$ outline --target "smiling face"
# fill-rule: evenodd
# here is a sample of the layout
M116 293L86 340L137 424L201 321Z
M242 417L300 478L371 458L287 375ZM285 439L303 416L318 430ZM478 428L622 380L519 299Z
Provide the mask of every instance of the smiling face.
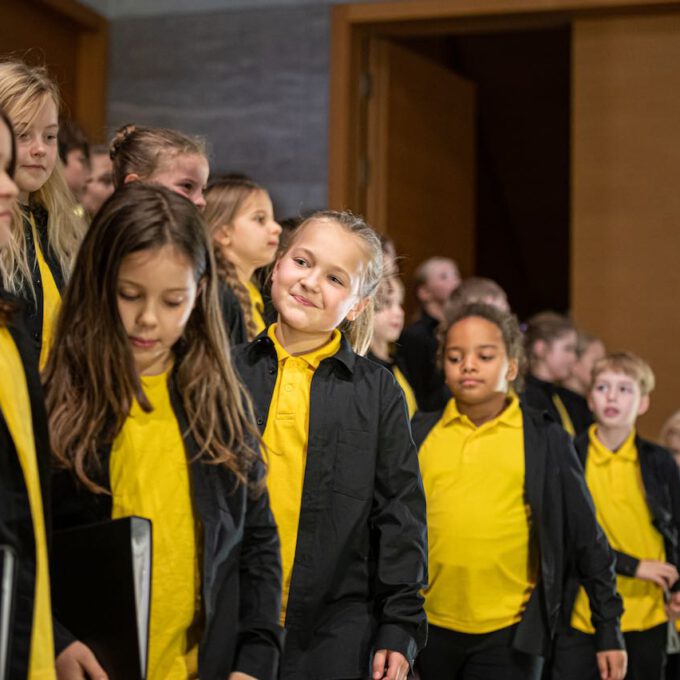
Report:
M205 156L198 154L181 154L171 156L162 163L151 176L140 179L162 185L175 192L184 196L196 205L199 210L203 210L206 204L204 196L204 192L209 174L209 165ZM140 178L136 176L128 176L127 180Z
M12 211L18 194L18 189L15 183L8 173L12 162L12 143L11 132L5 123L0 118L0 248L4 247L9 241L11 234Z
M173 245L168 244L160 248L133 253L122 259L117 282L118 312L129 341L139 375L154 375L166 370L170 364L172 348L180 338L192 312L198 291L192 264L186 256Z
M611 370L604 370L596 376L589 394L588 402L598 424L608 428L626 429L634 426L636 419L648 409L650 397L641 395L640 386L635 379L623 372Z
M361 239L330 219L315 219L304 225L289 248L277 262L272 275L272 300L279 314L279 325L287 332L303 333L312 341L317 341L320 346L344 319L354 320L363 310L368 301L360 298L360 287L368 256Z
M13 117L17 138L17 164L15 180L20 192L20 200L27 204L29 194L39 190L48 180L54 169L58 154L58 112L56 103L50 95L46 95L40 105L37 114L30 119L24 120L20 117Z
M488 404L502 403L509 389L509 383L517 377L518 361L508 357L501 329L494 323L484 318L472 316L462 319L451 326L446 334L444 352L444 369L446 383L460 406L477 406Z

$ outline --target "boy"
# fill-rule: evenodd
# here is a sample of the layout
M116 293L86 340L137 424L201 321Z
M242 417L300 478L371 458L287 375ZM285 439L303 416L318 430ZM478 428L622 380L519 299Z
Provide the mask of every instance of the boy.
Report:
M432 257L420 264L414 274L414 292L421 308L421 315L419 319L404 330L397 344L398 350L397 362L403 369L415 395L419 409L427 411L436 410L448 401L449 394L445 387L442 372L437 368L436 357L438 346L437 328L443 317L444 306L453 292L460 283L460 275L457 265L453 260L443 257Z
M576 440L576 446L596 508L598 519L615 553L618 590L624 600L624 613L621 624L629 656L628 680L661 680L665 666L668 613L676 616L680 610L680 597L678 577L678 531L680 527L680 474L668 450L638 437L635 426L637 418L648 410L655 380L650 366L631 352L608 354L594 365L588 401L596 422ZM599 676L595 661L595 638L590 620L590 612L582 587L573 599L576 588L574 581L564 612L570 619L566 632L557 638L553 679L596 680Z

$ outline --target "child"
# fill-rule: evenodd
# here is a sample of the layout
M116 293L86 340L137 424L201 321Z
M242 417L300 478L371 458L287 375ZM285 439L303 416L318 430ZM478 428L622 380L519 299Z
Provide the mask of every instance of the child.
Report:
M616 591L612 555L597 522L580 467L566 432L539 413L522 406L510 387L518 375L523 354L521 334L515 316L488 305L474 304L460 308L444 323L443 362L447 384L454 396L442 412L416 415L413 425L427 501L430 585L425 592L425 606L430 626L429 643L419 658L421 680L499 680L537 680L554 631L568 559L573 559L593 601L593 618L599 634L598 655L605 680L623 679L625 659L617 623L622 610Z
M60 296L84 231L84 223L76 216L76 206L65 182L57 151L59 91L43 67L31 67L19 61L0 61L0 107L4 108L12 120L17 137L17 163L15 180L19 190L19 206L14 210L13 236L0 257L0 271L3 287L23 300L21 311L25 326L34 344L34 351L43 368L51 343L54 321L60 302Z
M202 211L205 207L204 192L209 173L209 166L204 146L200 140L186 135L178 131L164 128L150 128L129 124L119 128L110 144L110 155L113 165L113 181L115 188L129 182L140 181L162 185L192 201Z
M254 397L256 414L268 453L268 487L281 539L284 580L283 603L286 639L281 679L374 679L405 680L411 662L425 641L426 625L420 592L426 580L426 532L424 499L402 391L388 371L360 355L367 349L372 325L372 299L381 279L382 255L378 236L359 217L330 211L313 214L300 225L273 270L272 297L279 318L263 335L234 351L240 375ZM347 337L337 327L347 328Z
M434 410L442 406L448 398L442 375L436 364L438 344L437 328L443 317L444 306L453 292L460 282L460 276L457 265L453 260L442 257L433 257L422 263L416 270L414 276L414 290L421 309L420 318L404 330L397 344L399 363L404 367L407 379L413 388L419 408L426 411Z
M679 466L680 464L680 410L678 410L665 422L659 435L659 442L672 453Z
M586 399L592 382L592 370L596 363L606 355L606 350L603 342L598 338L582 330L577 330L576 356L576 360L572 368L570 376L566 380L562 381L562 385L570 390Z
M102 145L98 145L91 148L90 153L90 173L87 179L81 202L87 216L90 221L104 202L114 191L112 172L112 164L108 147Z
M680 479L676 465L668 451L639 437L635 430L636 419L648 410L655 379L651 369L643 360L628 351L608 355L594 366L589 402L597 422L576 440L576 446L595 505L598 519L615 553L618 589L623 598L625 610L621 624L629 656L628 680L660 680L663 676L668 616L665 610L664 593L672 590L668 609L677 614L680 610L678 540L680 536ZM588 605L581 590L573 603L573 593L564 612L571 618L571 629L557 640L553 678L588 680L598 678L594 657L595 644Z
M525 345L529 363L529 370L522 399L528 406L546 412L572 436L586 430L592 420L586 405L579 409L576 404L576 395L559 385L570 378L576 359L577 332L569 320L562 316L553 312L542 312L534 316L528 321L525 336Z
M88 140L82 127L75 120L61 120L59 125L58 142L58 151L64 170L64 177L69 188L73 195L75 201L80 202L82 198L90 171L90 149Z
M382 282L376 295L375 310L371 343L367 357L391 371L404 393L410 418L412 418L417 408L415 396L411 387L393 357L393 346L403 329L404 321L404 311L403 307L404 289L401 280L394 276L390 276Z
M221 291L225 322L232 345L249 341L265 329L263 297L254 280L255 270L273 262L277 252L282 227L274 220L272 203L267 191L249 179L223 179L212 182L206 193L206 205L205 218L212 235L220 278L225 287Z
M507 295L501 286L491 279L482 277L470 277L463 280L453 292L450 297L445 306L445 315L451 314L456 306L461 307L468 304L475 303L480 303L492 305L504 311L510 311Z
M215 267L207 231L194 205L164 187L134 183L118 190L102 207L84 239L59 317L55 347L46 370L46 394L53 452L61 469L54 481L54 525L64 527L131 515L149 517L153 524L153 558L148 679L153 680L200 678L275 679L280 644L279 613L281 583L278 539L264 489L262 462L252 446L258 437L230 362L217 299ZM72 677L90 651L61 629L56 641L59 677Z
M4 659L8 678L55 680L47 543L43 510L47 501L42 491L48 487L49 463L49 442L41 388L32 345L21 328L18 299L0 289L0 434L0 545L14 549L18 565L8 658ZM6 114L0 110L0 250L6 248L12 238L11 225L18 189L12 178L15 164L15 143L10 121ZM7 594L3 590L0 600Z

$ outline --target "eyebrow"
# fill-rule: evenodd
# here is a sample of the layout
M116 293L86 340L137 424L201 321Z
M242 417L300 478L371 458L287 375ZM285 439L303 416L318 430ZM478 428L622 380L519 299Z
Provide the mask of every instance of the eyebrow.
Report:
M128 279L120 278L119 281L120 284L125 284L133 286L144 290L144 286L140 284ZM186 292L189 290L188 287L178 287L174 288L169 288L162 291L163 293L172 292Z
M498 344L484 344L482 345L478 345L473 348L477 350L482 349L498 349ZM461 350L462 348L456 345L447 345L446 348L448 350Z

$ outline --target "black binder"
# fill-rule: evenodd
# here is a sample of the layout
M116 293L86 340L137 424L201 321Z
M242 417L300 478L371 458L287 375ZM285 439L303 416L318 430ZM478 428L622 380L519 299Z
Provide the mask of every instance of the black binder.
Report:
M53 536L51 559L52 577L52 600L56 619L92 650L111 680L145 680L147 671L151 578L151 520L138 517L126 517L104 522L56 532Z
M3 545L0 549L0 680L7 680L9 671L8 666L13 624L17 561L15 552L11 547Z

